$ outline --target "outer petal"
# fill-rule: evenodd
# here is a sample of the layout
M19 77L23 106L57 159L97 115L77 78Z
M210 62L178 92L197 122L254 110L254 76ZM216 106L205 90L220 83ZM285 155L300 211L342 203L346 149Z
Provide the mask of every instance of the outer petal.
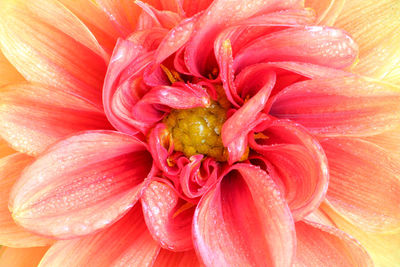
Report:
M136 205L130 212L117 222L110 227L98 233L81 238L70 240L60 241L53 245L45 255L40 264L39 267L68 266L72 267L91 266L101 267L120 266L130 266L135 267L150 266L155 259L160 248L156 242L151 237L146 228L140 208L140 205Z
M327 195L327 199L333 207L354 224L365 230L372 231L388 231L396 229L400 229L400 164L398 158L393 157L389 152L371 143L357 139L343 138L324 139L322 145L328 158L331 179Z
M295 239L292 219L289 210L278 189L267 173L257 167L247 164L236 164L223 176L221 182L204 196L196 209L193 226L193 232L195 247L206 266L277 266L282 267L291 266L295 248Z
M369 256L356 240L345 233L336 228L322 225L317 223L309 222L297 222L296 225L297 247L295 267L320 267L318 266L330 267L345 266L372 267L373 264Z
M234 69L239 70L252 64L264 61L295 61L306 62L336 68L344 68L353 64L358 52L358 48L355 42L343 31L337 29L324 27L312 26L297 27L275 32L259 38L238 52L234 60Z
M72 133L84 130L101 129L108 129L111 127L102 111L92 103L82 98L75 95L58 90L53 87L40 84L35 84L22 83L11 85L3 89L0 93L0 133L4 139L8 141L15 150L33 155L37 155L45 150L47 146L53 143L59 139Z
M362 229L358 228L347 221L342 217L327 206L323 204L323 208L338 227L347 233L355 237L363 246L371 256L374 262L374 266L379 267L400 267L400 254L398 253L400 250L400 233L399 231L392 233L385 234L369 233L363 231Z
M295 221L302 219L318 207L325 197L328 186L329 177L327 160L324 152L318 141L305 130L302 126L290 121L282 120L276 120L264 126L260 125L258 130L266 137L258 139L254 137L249 137L249 143L250 147L259 153L273 165L279 179L283 182L286 200L292 212L292 215ZM273 178L274 174L270 172Z
M396 0L362 1L351 0L346 2L344 7L335 25L335 26L343 29L350 33L360 47L359 61L353 70L364 75L381 79L387 77L390 81L400 83L400 63L400 51L397 46L400 42L400 34L398 30L400 26L400 22L398 18L400 13L400 2Z
M78 18L58 2L46 0L33 1L13 0L1 1L0 10L0 45L4 54L22 75L29 81L52 85L62 90L75 93L89 99L97 104L101 105L101 88L106 68L107 55L90 32Z
M363 136L377 134L395 127L399 124L400 114L400 88L369 80L356 76L343 77L324 79L318 79L301 82L296 83L284 89L269 102L272 103L271 114L280 118L287 118L298 122L307 128L314 134L326 136Z
M391 152L393 156L395 155L399 157L400 159L400 125L390 130L377 135L365 137L364 139L377 145Z
M202 266L199 261L194 250L189 251L185 252L180 252L180 253L168 251L169 250L162 249L157 257L157 258L153 266L154 267L200 267Z
M24 81L24 79L21 75L11 64L4 56L0 49L0 87L1 87L8 84L17 82L22 81Z
M24 267L36 267L40 261L42 257L48 249L48 247L23 248L16 248L2 247L0 250L0 266Z
M0 245L15 247L22 247L41 246L51 244L53 241L30 233L21 227L16 225L11 216L11 214L8 208L8 201L12 185L14 184L19 177L22 171L27 165L33 161L33 158L18 153L4 158L0 159L0 232Z
M91 233L112 223L118 219L132 207L137 200L144 180L149 174L152 164L152 159L144 144L135 138L115 132L107 131L93 131L70 137L54 145L26 169L14 187L10 200L10 207L13 217L18 223L32 231L45 235L60 238L70 238Z
M194 209L193 205L186 208L185 203L188 204L186 201L180 200L176 192L168 185L154 180L149 186L144 189L141 199L145 219L149 229L154 239L160 243L162 247L175 251L180 251L192 249L193 245L191 235L191 226Z

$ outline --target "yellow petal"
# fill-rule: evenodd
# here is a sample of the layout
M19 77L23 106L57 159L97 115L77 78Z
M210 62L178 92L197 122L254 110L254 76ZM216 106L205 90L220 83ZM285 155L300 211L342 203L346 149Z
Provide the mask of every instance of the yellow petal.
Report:
M0 250L0 266L9 267L36 267L45 253L49 247L26 248L16 248L2 247Z
M5 85L21 81L24 81L24 79L6 58L0 50L0 87L4 86Z
M358 73L368 76L380 79L387 79L392 82L399 82L400 78L400 51L399 47L400 41L400 0L373 0L369 1L361 0L347 0L340 15L334 25L349 32L358 44L360 49L359 61L353 70Z
M57 1L49 0L26 1L22 0L1 0L0 5L0 46L5 56L28 81L39 82L57 87L60 89L80 95L100 105L102 84L105 75L107 55L93 35L83 23L64 6Z
M323 209L335 223L342 230L356 238L360 242L370 255L373 260L376 267L400 267L400 231L398 232L384 234L368 233L361 230L350 223L326 205L322 204Z

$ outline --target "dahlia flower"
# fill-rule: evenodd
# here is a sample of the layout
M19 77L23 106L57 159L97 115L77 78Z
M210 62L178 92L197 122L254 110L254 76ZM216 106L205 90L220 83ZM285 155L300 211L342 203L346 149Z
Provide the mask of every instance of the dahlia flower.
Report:
M0 4L0 137L0 224L0 266L141 266L400 266L399 250L400 246L400 93L399 4L397 0L366 1L348 0L315 1L287 0L162 0L146 1L2 0Z

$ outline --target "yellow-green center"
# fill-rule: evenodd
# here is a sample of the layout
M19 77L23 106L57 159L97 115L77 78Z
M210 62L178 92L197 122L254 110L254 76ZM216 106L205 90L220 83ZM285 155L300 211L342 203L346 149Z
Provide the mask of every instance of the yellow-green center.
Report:
M211 105L207 108L197 108L181 110L172 110L170 114L164 120L171 135L174 145L174 150L182 152L188 157L198 154L201 154L212 157L218 161L226 161L227 157L227 153L222 143L221 134L221 129L223 124L226 120L226 110L217 101L212 101Z

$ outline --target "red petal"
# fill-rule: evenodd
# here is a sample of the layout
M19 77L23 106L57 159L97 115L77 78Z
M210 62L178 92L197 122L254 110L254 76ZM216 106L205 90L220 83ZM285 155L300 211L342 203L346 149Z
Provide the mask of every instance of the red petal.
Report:
M271 114L280 118L287 118L298 122L307 128L314 134L329 136L356 135L356 136L377 134L394 127L398 124L400 117L400 94L395 87L386 84L375 82L356 76L349 76L345 77L312 80L296 83L282 90L270 103L272 105Z
M259 129L267 138L263 139L254 140L254 137L249 138L249 144L251 148L260 153L270 162L273 164L278 176L282 181L285 189L285 196L295 221L299 220L310 213L318 207L325 197L328 186L329 177L327 160L323 150L318 141L312 136L300 125L284 120L276 120L262 128L259 125Z
M32 158L19 153L0 159L0 236L0 244L5 246L20 247L24 247L41 246L50 244L54 241L30 233L15 223L8 208L8 201L12 185L14 184L19 177L22 171L27 165L33 161L33 158Z
M199 261L197 257L195 252L193 250L185 252L182 252L178 253L169 251L164 249L161 249L159 254L158 255L156 260L152 267L200 267L202 266Z
M118 219L130 209L138 199L142 184L152 167L152 159L144 144L133 137L110 131L93 131L70 137L56 144L43 154L30 166L26 169L14 187L10 199L10 207L14 219L20 224L31 231L59 238L70 238L91 233L112 223Z
M358 49L353 40L343 31L331 28L326 28L314 26L308 26L306 27L297 27L271 33L258 39L239 51L234 60L234 66L235 70L240 70L252 64L264 61L295 61L306 62L336 68L343 68L351 65L356 58Z
M140 205L136 205L130 212L117 222L110 227L98 233L84 237L71 240L60 241L51 247L42 260L40 266L42 267L65 266L73 267L90 266L128 266L135 267L150 266L157 256L160 247L152 238L146 228L140 209Z
M347 218L354 224L368 231L388 231L400 228L400 165L398 158L394 157L387 151L371 143L359 139L341 138L324 139L322 143L328 159L331 179L327 194L327 198L329 202L339 213Z
M185 251L193 248L193 245L191 235L191 224L195 206L185 209L185 201L179 199L179 198L175 191L170 186L154 180L149 186L144 189L141 201L146 222L151 233L154 239L159 242L162 247L175 251Z
M26 80L54 86L60 90L75 93L94 102L101 106L101 89L105 73L108 56L91 33L79 19L57 1L41 0L42 1L7 0L1 2L0 13L0 41L2 49L5 55Z
M64 92L53 87L37 84L20 83L8 86L0 92L0 133L4 139L8 141L14 149L32 155L37 155L42 152L51 144L61 138L78 131L100 129L108 129L111 127L108 122L102 111L93 104L87 100L72 94Z
M193 225L193 236L196 249L206 266L277 266L282 267L291 266L294 255L295 245L295 236L294 227L290 212L278 189L267 173L258 168L248 164L236 164L229 169L217 186L204 195L196 210Z
M206 9L213 1L214 0L185 0L181 1L183 2L182 6L184 10L187 17L191 17L200 12Z
M296 225L297 247L296 258L294 266L297 267L317 267L322 266L326 267L349 266L355 266L372 267L373 264L371 259L367 253L356 240L345 233L336 228L322 225L317 223L309 222L297 222Z
M252 0L236 0L232 1L222 0L217 0L212 3L207 10L205 10L203 15L195 26L196 32L187 47L185 60L189 69L194 76L201 76L205 69L207 60L212 48L212 44L219 31L228 26L256 14L261 14L285 9L301 7L303 1L295 0L260 0L256 1Z

